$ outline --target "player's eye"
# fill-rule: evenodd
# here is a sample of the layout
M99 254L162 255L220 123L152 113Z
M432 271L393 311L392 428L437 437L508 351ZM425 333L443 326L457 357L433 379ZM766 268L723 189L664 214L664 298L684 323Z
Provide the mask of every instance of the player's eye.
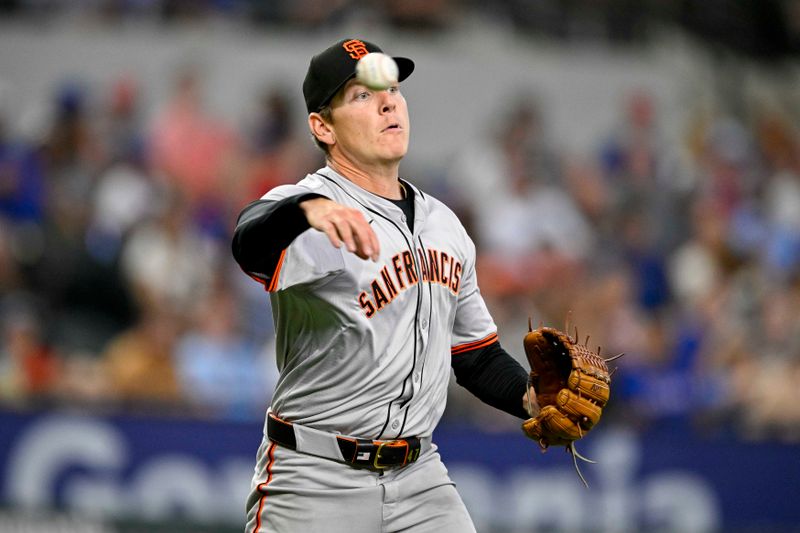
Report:
M360 91L358 92L357 92L354 98L355 100L362 101L367 100L370 94L369 91Z
M387 91L391 94L398 94L400 93L400 89L399 86L395 85L388 88Z

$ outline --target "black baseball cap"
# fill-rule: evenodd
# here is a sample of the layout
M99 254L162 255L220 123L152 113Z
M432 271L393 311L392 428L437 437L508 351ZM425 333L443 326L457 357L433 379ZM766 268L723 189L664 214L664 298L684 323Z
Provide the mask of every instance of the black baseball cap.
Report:
M381 48L374 44L360 39L343 39L316 55L312 57L303 84L303 92L308 112L317 112L322 109L355 73L355 68L359 59L368 53L377 52L383 52ZM399 73L398 81L403 81L414 71L414 62L410 59L403 57L392 57L397 64Z

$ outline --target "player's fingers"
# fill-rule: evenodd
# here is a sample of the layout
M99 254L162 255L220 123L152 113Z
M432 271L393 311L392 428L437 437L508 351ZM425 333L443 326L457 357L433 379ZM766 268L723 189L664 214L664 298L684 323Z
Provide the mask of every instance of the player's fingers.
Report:
M377 260L379 250L377 237L371 227L364 218L362 214L354 220L353 229L356 240L357 246L357 254L364 259L368 259Z
M336 227L333 223L327 223L319 226L318 229L326 234L329 239L331 243L335 248L340 248L341 244Z
M356 252L356 246L350 222L345 218L337 218L331 221L335 227L338 236L345 245L348 251L352 252Z
M367 254L365 247L357 233L354 233L354 239L356 247L354 253L360 258L365 260L370 258L371 252Z
M345 207L326 199L319 198L306 201L301 204L311 227L320 230L326 234L333 246L339 248L343 242L348 250L363 259L370 259L377 260L379 253L379 244L377 236L367 222L363 214L360 210Z
M529 416L534 418L539 415L541 410L537 400L535 390L533 386L529 386L527 391L523 397L523 403L524 409L528 412Z
M371 259L376 262L379 257L380 251L380 244L377 235L361 211L354 211L354 232L357 236L359 240L361 248L365 255L364 259Z

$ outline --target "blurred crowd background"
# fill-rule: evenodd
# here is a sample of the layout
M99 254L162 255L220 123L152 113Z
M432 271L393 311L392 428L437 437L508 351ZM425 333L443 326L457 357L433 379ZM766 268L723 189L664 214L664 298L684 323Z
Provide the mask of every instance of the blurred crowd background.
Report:
M506 348L522 361L521 340L529 319L562 328L567 322L608 356L621 352L609 416L637 428L673 420L703 431L729 431L748 439L800 440L800 178L799 93L796 89L800 1L626 1L424 0L362 2L353 0L258 1L254 0L4 0L0 2L1 24L35 33L61 28L130 32L130 26L144 27L143 35L179 28L253 33L290 32L297 39L323 31L333 41L346 33L414 36L425 47L435 47L438 40L483 24L519 39L529 47L636 51L679 36L713 61L702 107L688 100L679 113L666 116L656 94L631 85L613 106L614 123L579 152L554 139L550 101L533 86L514 92L498 87L503 100L473 140L442 156L445 166L410 156L407 179L442 199L459 214L477 244L479 281ZM295 182L324 163L304 127L298 87L306 65L297 66L297 79L272 79L252 101L246 118L215 114L206 104L203 70L189 63L171 73L169 94L152 94L148 79L127 70L88 80L76 72L53 83L48 97L3 99L16 85L0 55L0 405L11 409L46 408L163 414L230 420L261 420L277 377L268 295L234 265L229 242L239 210L275 185ZM445 421L505 428L517 426L452 385ZM768 99L742 89L753 71L770 90ZM441 123L436 135L445 136L453 125Z

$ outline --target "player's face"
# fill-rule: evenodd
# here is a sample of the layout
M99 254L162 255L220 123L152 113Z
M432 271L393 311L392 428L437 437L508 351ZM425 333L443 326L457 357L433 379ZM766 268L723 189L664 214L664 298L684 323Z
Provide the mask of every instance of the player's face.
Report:
M331 150L337 150L353 162L367 165L396 163L407 153L409 137L409 118L406 102L397 85L382 91L372 90L352 79L335 98L332 103L333 130L335 134L335 143Z

